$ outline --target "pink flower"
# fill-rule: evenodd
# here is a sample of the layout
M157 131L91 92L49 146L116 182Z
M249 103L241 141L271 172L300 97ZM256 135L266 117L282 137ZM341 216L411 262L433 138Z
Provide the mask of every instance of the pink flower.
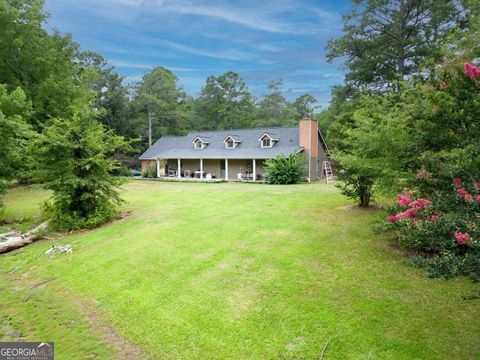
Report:
M470 236L467 232L463 233L459 232L461 231L456 231L454 234L455 239L458 244L462 244L467 241L469 240Z
M417 178L421 178L425 175L425 171L423 170L421 170L417 172L416 177Z
M407 206L410 202L410 198L404 195L400 194L398 194L397 197L397 201L399 206Z
M419 210L429 206L431 205L431 202L429 200L425 199L419 199L410 203L409 206L413 208L419 209Z
M396 215L396 218L399 219L415 218L416 216L416 209L414 208L410 208Z
M461 179L457 178L454 178L453 183L456 187L460 187L462 182Z
M473 201L473 199L472 195L468 194L464 196L464 198L465 202L470 203L474 202Z
M396 215L389 215L386 219L386 221L392 223L396 222L397 218Z
M476 199L478 203L479 202L480 204L480 195L477 195Z
M430 219L431 222L434 222L438 220L438 215L432 215Z
M480 191L480 182L474 182L473 185L473 189L478 191L479 189Z
M464 63L464 71L465 75L473 79L476 79L480 74L480 69L476 67L469 63Z
M459 188L458 190L457 188L457 192L460 197L464 198L468 195L469 195L467 191L463 188Z

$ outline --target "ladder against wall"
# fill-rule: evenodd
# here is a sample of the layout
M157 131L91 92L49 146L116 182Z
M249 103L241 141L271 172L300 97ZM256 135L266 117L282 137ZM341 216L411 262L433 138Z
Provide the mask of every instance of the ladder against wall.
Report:
M322 178L325 178L328 185L329 182L333 182L334 180L333 174L330 161L323 161L322 166Z

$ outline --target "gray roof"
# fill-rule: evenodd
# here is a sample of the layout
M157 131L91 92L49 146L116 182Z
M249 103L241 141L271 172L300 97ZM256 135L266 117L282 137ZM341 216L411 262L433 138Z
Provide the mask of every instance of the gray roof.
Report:
M299 131L298 127L287 127L265 128L235 130L192 132L185 136L166 136L159 139L144 153L140 157L140 159L174 159L178 158L187 159L193 158L214 159L222 158L237 159L270 158L275 157L281 154L285 155L302 150L298 145L299 137ZM259 139L265 132L273 138L279 140L270 148L262 148ZM230 134L235 140L241 142L233 149L226 149L224 139ZM209 144L203 149L194 149L193 141L197 136Z

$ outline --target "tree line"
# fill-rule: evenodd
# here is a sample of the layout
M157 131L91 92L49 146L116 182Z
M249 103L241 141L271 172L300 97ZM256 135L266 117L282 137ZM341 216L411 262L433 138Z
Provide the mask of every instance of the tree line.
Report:
M127 99L124 105L125 113L129 115L130 124L129 133L122 134L129 137L139 136L143 139L148 140L149 145L158 138L165 135L181 135L193 130L217 130L272 126L285 126L294 125L300 117L313 116L317 101L311 94L304 94L298 97L293 101L289 101L284 94L283 81L279 79L273 81L267 85L267 92L262 99L258 100L249 92L247 85L238 73L232 71L228 71L221 75L208 77L197 98L193 98L185 93L178 83L178 79L171 71L164 67L158 66L145 73L141 81L131 86L132 94L131 99ZM116 132L121 129L112 124Z

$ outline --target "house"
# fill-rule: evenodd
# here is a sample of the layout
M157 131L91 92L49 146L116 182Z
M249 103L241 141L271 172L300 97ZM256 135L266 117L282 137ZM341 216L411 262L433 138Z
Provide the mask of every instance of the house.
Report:
M264 179L264 164L265 160L281 155L288 155L292 153L304 153L307 160L305 175L309 181L321 178L322 162L329 159L329 154L327 146L315 120L305 118L300 120L296 127L279 127L233 130L191 132L185 136L165 136L156 141L147 151L140 156L142 173L149 169L154 170L157 177L239 180L255 181Z

